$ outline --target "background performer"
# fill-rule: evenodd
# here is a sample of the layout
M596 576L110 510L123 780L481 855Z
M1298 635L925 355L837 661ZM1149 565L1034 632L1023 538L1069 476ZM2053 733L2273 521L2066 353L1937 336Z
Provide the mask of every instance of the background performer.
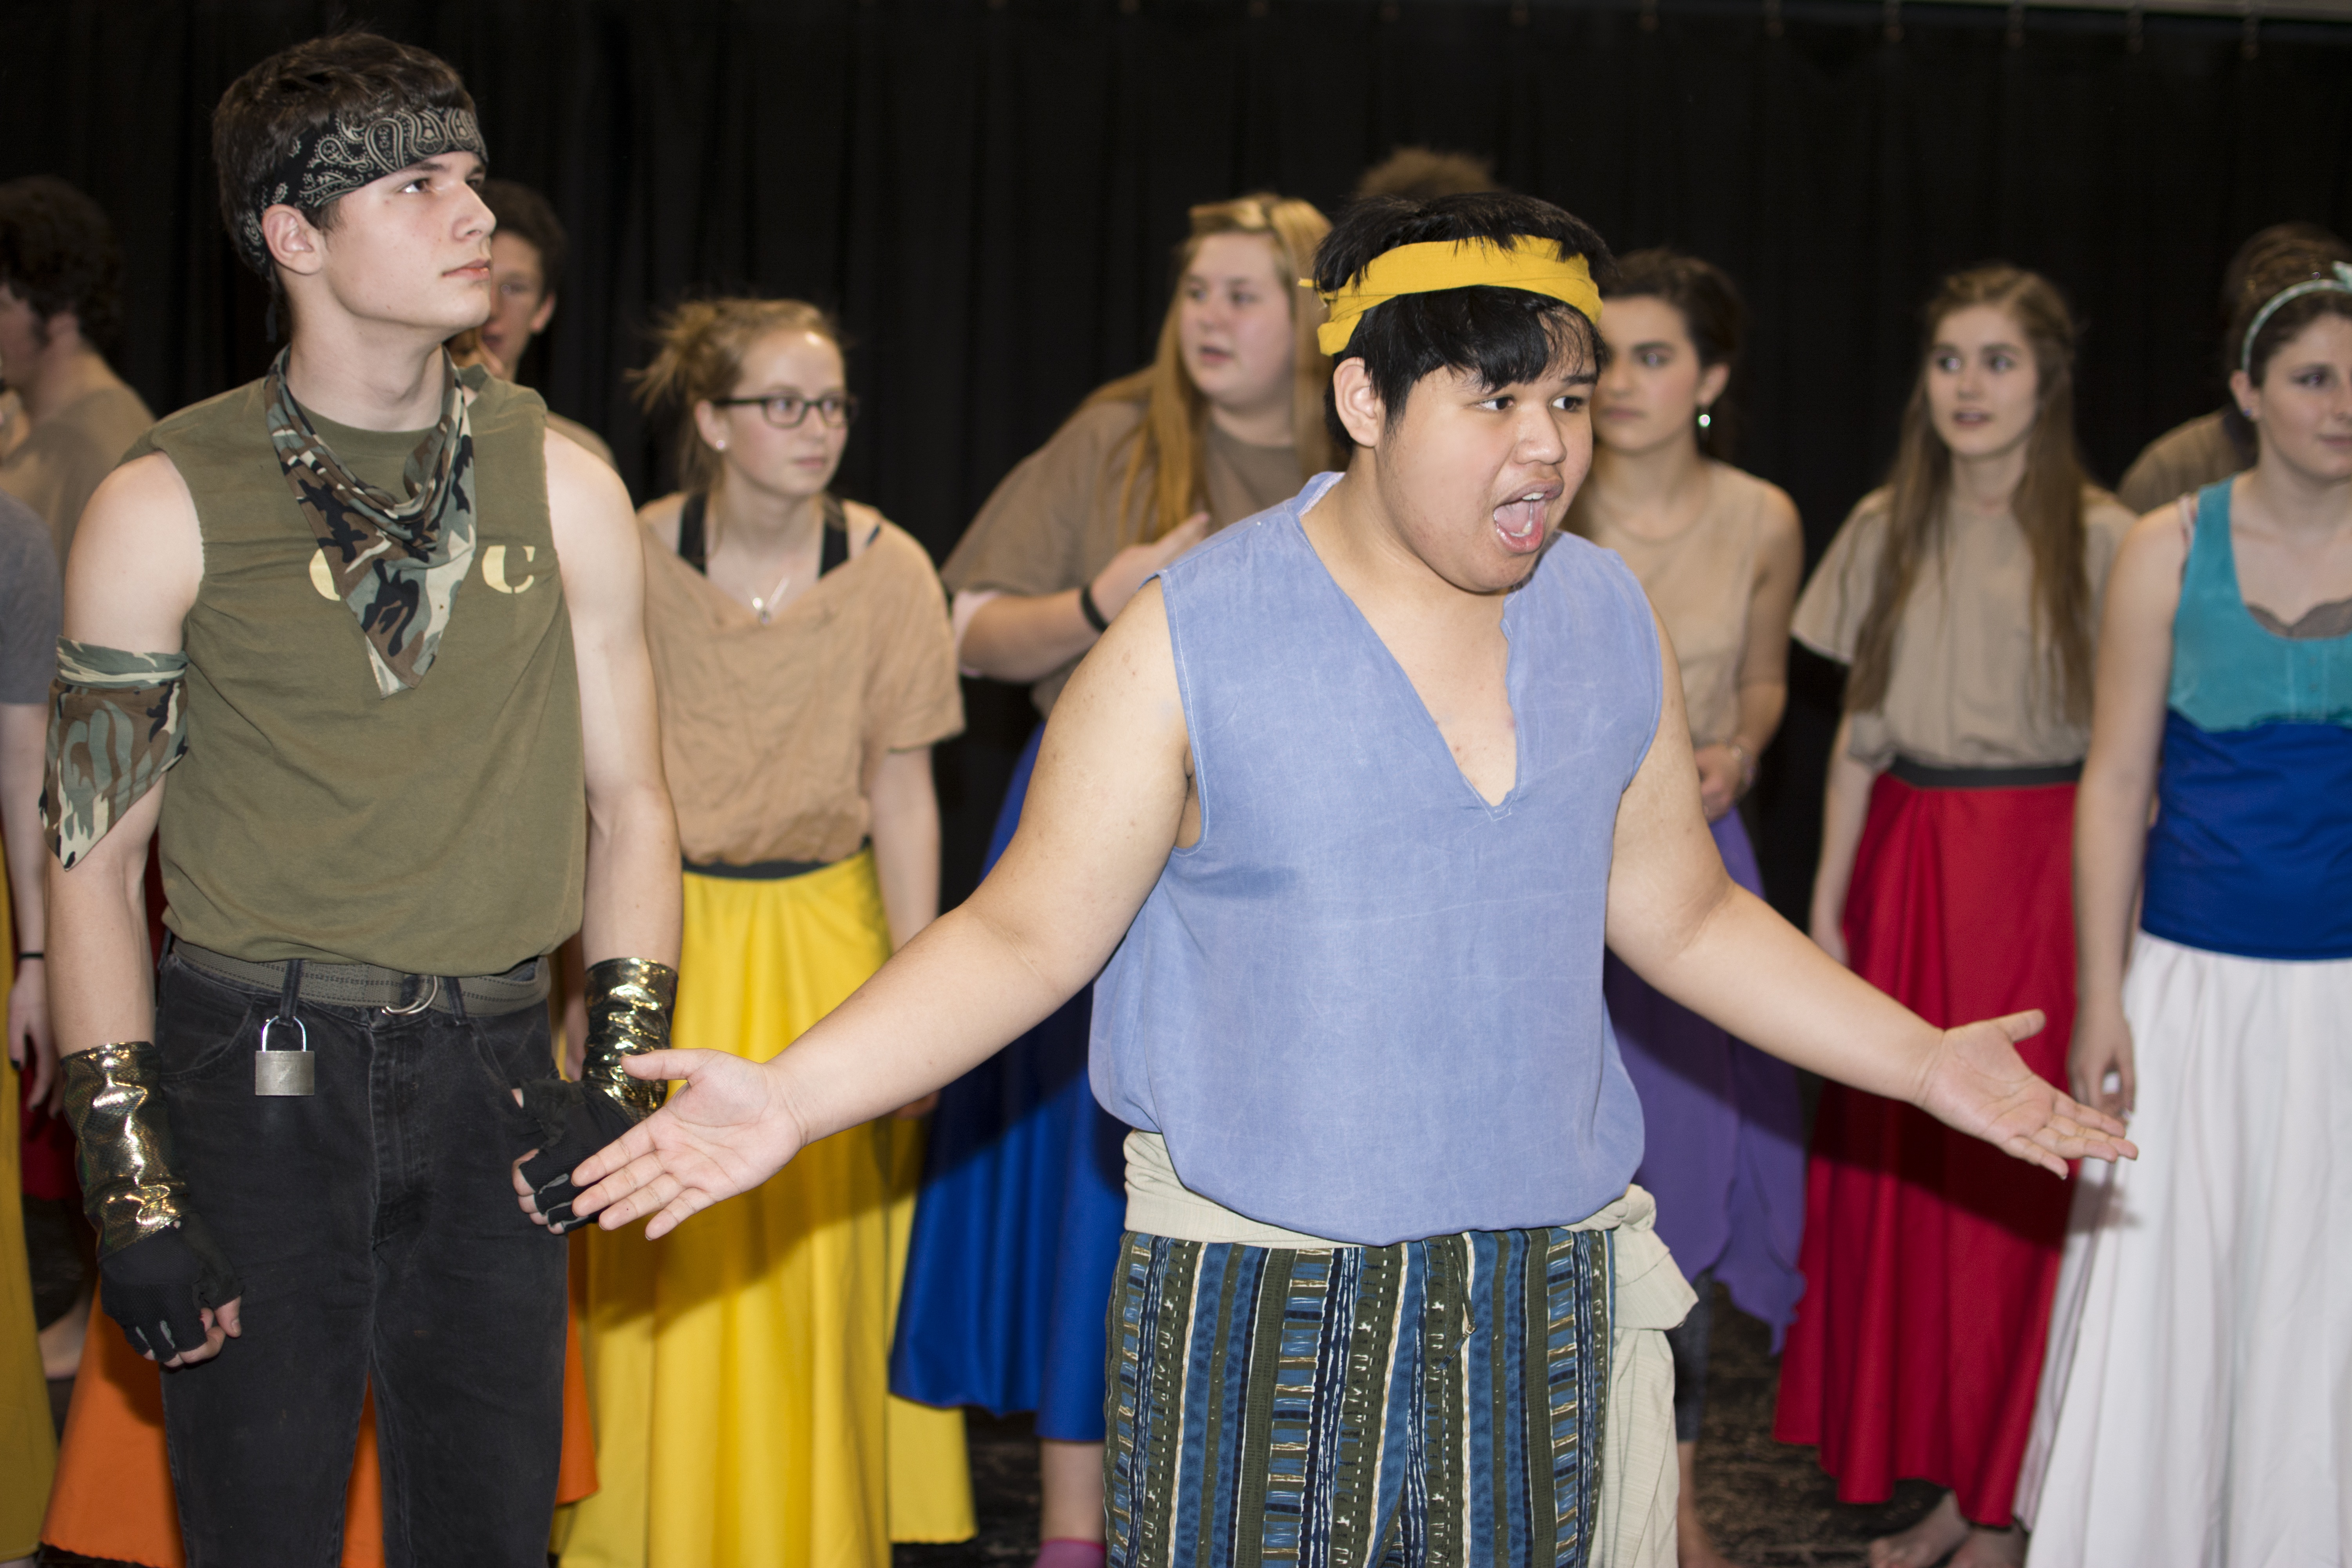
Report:
M962 717L944 595L921 546L871 510L829 493L855 414L836 326L800 300L733 298L687 303L673 312L638 390L649 407L680 413L683 490L645 508L647 632L686 869L677 1041L760 1062L786 1048L937 915L940 831L929 747L961 731ZM923 1136L919 1121L885 1118L844 1130L710 1225L654 1243L632 1233L588 1236L590 1379L598 1419L600 1492L582 1504L562 1559L567 1568L888 1568L891 1540L956 1541L973 1533L961 1414L892 1400L886 1365Z
M2087 731L2097 596L2130 517L2084 478L2073 433L2072 322L2054 288L2035 274L1992 265L1949 277L1927 306L1926 342L1890 484L1863 500L1832 544L1799 605L1794 632L1810 646L1853 667L1830 772L1811 922L1816 942L1933 1022L2038 1007L2053 1026L2020 1047L2036 1073L2060 1083L2074 1001L2069 859L2074 787ZM1871 1547L1874 1568L1927 1568L1957 1552L1959 1568L2016 1561L2024 1546L2011 1513L2056 1275L2067 1192L1893 1100L1832 1085L1817 1110L1801 1258L1806 1288L1782 1364L1776 1436L1816 1445L1844 1500L1885 1500L1898 1477L1926 1477L1951 1489L1927 1520Z
M2151 1152L2144 1168L2081 1178L2021 1508L2033 1521L2030 1563L2063 1568L2223 1568L2352 1563L2352 1061L2345 1049L2352 1014L2352 267L2320 245L2273 256L2251 271L2231 334L2235 405L2261 438L2254 468L2142 519L2116 560L2101 646L2095 723L2076 815L2075 856L2082 991L2069 1072L2081 1093L2131 1119Z

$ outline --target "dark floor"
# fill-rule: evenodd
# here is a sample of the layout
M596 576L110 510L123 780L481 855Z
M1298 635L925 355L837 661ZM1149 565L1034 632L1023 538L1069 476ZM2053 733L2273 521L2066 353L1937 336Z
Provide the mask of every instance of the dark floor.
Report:
M1843 1505L1813 1460L1812 1450L1775 1443L1769 1436L1778 1373L1764 1327L1738 1312L1718 1294L1706 1419L1700 1452L1701 1508L1722 1552L1746 1568L1792 1568L1859 1563L1868 1540L1912 1522L1933 1504L1937 1489L1924 1483L1906 1483L1886 1505ZM1021 1568L1036 1551L1037 1488L1035 1444L1025 1417L998 1421L976 1415L970 1423L971 1458L980 1533L972 1542L952 1546L898 1546L894 1568ZM49 1553L44 1563L99 1568L91 1560Z

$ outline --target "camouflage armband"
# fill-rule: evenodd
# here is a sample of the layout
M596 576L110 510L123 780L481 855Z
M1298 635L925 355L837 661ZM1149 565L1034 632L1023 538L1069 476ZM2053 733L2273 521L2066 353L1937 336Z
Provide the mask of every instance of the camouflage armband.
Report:
M186 751L184 696L185 654L128 652L60 638L58 649L58 672L51 689L45 779L39 811L50 849L68 869L83 858Z

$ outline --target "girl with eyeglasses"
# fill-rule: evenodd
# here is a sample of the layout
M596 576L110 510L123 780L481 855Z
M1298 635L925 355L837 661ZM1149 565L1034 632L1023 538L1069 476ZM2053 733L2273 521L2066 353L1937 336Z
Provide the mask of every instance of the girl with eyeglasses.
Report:
M685 869L685 930L673 1038L677 1046L767 1059L838 1004L938 913L940 826L929 749L961 730L962 715L944 595L922 547L872 510L830 492L854 415L838 329L824 312L801 301L734 298L689 302L671 314L637 392L648 408L679 413L682 490L643 508L646 630ZM891 1399L886 1366L924 1131L919 1105L818 1143L786 1173L689 1229L650 1244L636 1231L587 1235L587 1334L602 1489L580 1509L562 1557L572 1564L887 1565L892 1540L959 1541L973 1532L961 1415Z

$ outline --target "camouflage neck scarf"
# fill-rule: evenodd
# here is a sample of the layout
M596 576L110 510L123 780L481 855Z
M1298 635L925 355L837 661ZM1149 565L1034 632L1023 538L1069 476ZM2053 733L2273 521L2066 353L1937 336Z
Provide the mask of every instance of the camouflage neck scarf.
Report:
M295 500L312 526L339 595L361 622L381 697L389 697L416 685L430 667L476 549L474 453L465 387L471 386L445 357L446 383L439 420L404 465L404 501L366 484L351 474L312 426L286 385L287 353L281 352L266 383L270 438Z

